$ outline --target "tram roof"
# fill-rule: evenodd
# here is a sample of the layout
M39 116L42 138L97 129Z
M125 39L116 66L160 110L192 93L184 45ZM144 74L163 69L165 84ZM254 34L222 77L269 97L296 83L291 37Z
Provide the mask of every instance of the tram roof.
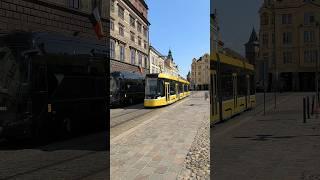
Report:
M226 54L216 53L219 54L220 60L220 62L226 64L239 67L243 68L254 71L254 67L253 65L243 61L243 60L238 59L225 55ZM216 54L212 54L210 58L211 62L216 61L217 61L217 56Z
M163 73L159 73L157 74L148 74L145 76L150 77L155 77L159 78L172 80L187 84L191 84L189 82L182 78L177 76L175 76L168 74Z

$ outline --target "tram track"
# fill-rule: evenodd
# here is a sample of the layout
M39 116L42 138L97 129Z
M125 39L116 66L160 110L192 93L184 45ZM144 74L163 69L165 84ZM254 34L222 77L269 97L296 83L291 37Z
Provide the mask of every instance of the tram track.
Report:
M93 154L97 153L99 152L89 152L87 153L86 153L69 158L59 161L49 164L42 166L39 167L31 170L29 170L15 174L15 175L8 176L3 178L3 179L7 179L7 180L11 179L15 179L24 175L29 175L27 174L35 173L35 172L43 170L48 169L51 167L52 167L63 164L67 162L73 161Z

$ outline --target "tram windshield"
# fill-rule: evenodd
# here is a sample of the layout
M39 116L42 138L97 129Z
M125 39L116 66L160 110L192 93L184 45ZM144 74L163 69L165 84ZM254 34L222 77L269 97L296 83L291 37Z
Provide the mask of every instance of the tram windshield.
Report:
M146 82L145 95L148 96L153 96L157 95L157 90L158 82L157 80L159 79L155 78L147 78Z
M15 58L11 53L10 49L2 47L0 47L0 89L2 93L7 92L13 95L16 91L16 87L18 78L18 66L15 60Z

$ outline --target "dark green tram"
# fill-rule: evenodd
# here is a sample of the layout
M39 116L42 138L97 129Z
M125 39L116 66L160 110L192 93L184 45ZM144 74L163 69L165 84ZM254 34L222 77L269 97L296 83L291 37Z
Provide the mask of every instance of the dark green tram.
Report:
M58 34L44 33L33 33L19 32L4 35L0 37L0 136L9 138L26 137L48 137L55 134L64 135L68 135L90 129L105 128L107 119L106 114L106 90L105 65L106 49L104 45L94 41L75 37L66 37Z

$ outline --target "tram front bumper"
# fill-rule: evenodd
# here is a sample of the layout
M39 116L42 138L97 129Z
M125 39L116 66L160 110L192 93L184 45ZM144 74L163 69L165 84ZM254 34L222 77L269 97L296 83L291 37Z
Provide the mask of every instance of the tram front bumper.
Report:
M163 106L167 104L165 100L165 98L161 98L159 99L145 99L144 102L144 107L156 107Z

